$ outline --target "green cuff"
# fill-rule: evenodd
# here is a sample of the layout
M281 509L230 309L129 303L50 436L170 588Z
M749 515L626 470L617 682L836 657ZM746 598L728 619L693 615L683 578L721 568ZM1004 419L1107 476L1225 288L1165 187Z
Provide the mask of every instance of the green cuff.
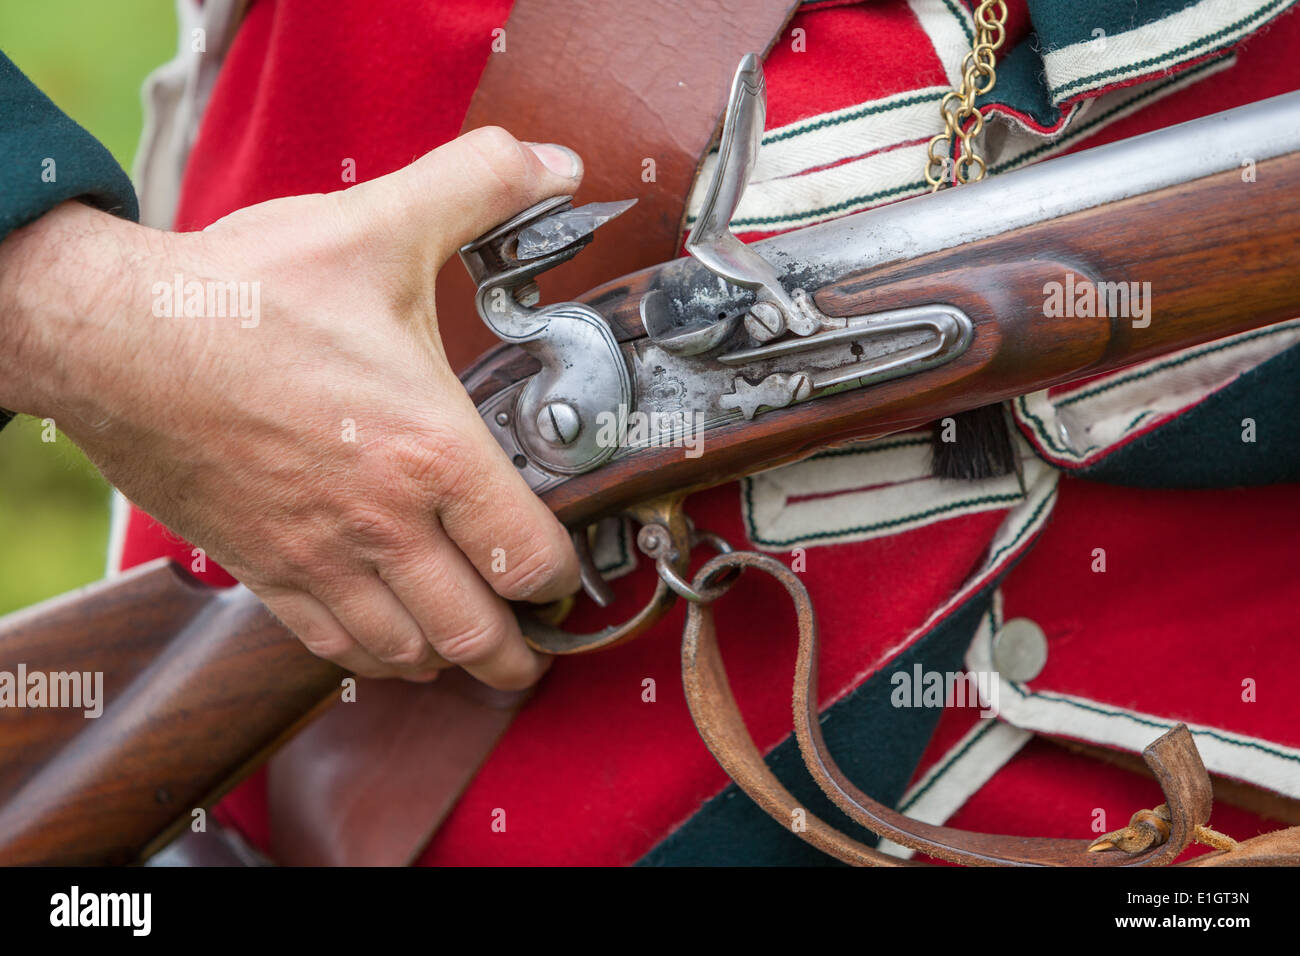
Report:
M23 75L5 55L0 52L0 169L5 188L0 193L0 240L66 200L81 199L105 211L137 222L139 216L138 203L130 180L106 148L60 110ZM13 418L12 413L0 408L0 430Z
M0 52L0 170L4 171L5 187L0 196L0 240L19 227L31 222L58 204L71 199L82 199L105 211L135 221L139 217L138 203L130 180L106 148L60 110L24 76L4 54Z

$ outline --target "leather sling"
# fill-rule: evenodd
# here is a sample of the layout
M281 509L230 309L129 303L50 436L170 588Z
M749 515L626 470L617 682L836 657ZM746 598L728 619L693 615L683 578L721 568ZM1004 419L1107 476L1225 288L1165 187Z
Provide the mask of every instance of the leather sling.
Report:
M798 643L792 702L797 744L806 768L825 794L846 815L879 836L941 860L968 865L1142 866L1171 864L1192 842L1204 839L1213 803L1212 785L1188 727L1180 723L1147 747L1142 756L1164 793L1163 815L1147 810L1135 814L1131 826L1156 823L1151 839L1132 851L1092 851L1095 841L985 834L913 820L867 796L844 776L826 747L818 714L818 629L810 597L796 574L775 558L752 552L736 552L715 557L699 569L692 587L699 593L712 595L708 601L689 603L682 647L683 681L692 718L707 746L732 780L778 823L823 852L848 864L878 866L917 865L857 841L808 812L773 774L747 730L727 680L714 626L713 603L719 592L710 590L724 575L755 568L769 574L785 588L796 608ZM1226 846L1188 863L1195 866L1300 864L1300 827L1291 827L1239 842L1225 840Z
M606 226L583 255L545 278L546 301L557 301L679 254L688 191L719 131L732 72L744 53L768 51L798 6L794 0L661 0L645 4L600 0L516 0L505 28L505 52L491 53L462 130L497 124L524 141L557 142L577 150L587 168L579 201L638 198L637 206ZM284 864L396 865L410 862L422 851L528 695L492 691L462 673L445 673L427 686L358 679L356 701L337 705L281 750L268 764L268 794L273 856ZM454 321L458 334L445 345L454 366L470 361L496 341L475 316L473 284L455 260L437 277L438 311L444 328Z

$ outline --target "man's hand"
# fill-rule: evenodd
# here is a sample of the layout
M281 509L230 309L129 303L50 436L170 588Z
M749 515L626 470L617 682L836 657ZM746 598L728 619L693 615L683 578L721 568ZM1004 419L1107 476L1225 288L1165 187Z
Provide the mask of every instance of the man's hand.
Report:
M444 356L434 312L434 276L458 247L542 198L575 191L582 172L577 156L559 147L522 145L500 129L480 129L437 149L401 171L341 192L273 200L232 214L201 233L160 233L69 202L0 243L0 406L51 417L129 498L204 550L255 592L310 650L360 674L425 678L450 661L500 689L528 686L544 672L544 660L526 647L505 599L549 601L577 590L577 562L564 529L530 490L487 431Z

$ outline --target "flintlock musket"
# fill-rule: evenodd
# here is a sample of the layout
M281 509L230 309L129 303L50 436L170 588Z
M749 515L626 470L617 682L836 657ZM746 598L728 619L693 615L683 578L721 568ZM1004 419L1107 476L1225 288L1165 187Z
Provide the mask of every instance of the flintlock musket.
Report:
M587 591L602 605L610 594L588 556L586 529L600 518L626 513L642 525L637 544L657 563L661 580L647 605L628 622L578 636L524 613L525 634L536 648L557 655L607 647L647 629L680 594L692 598L713 579L684 580L694 535L678 506L683 495L850 440L869 439L1300 315L1300 91L995 177L743 245L729 227L752 168L764 127L764 86L757 58L745 57L733 86L714 176L687 242L689 255L603 284L574 301L537 307L536 277L575 256L625 203L573 207L565 196L536 205L461 250L478 288L478 312L502 341L461 377L481 416L528 484L575 533ZM0 712L0 863L130 862L154 851L338 694L341 669L313 657L242 587L212 592L162 561L17 614L0 623L0 660L51 670L103 670L108 704L94 722L59 710ZM1089 283L1115 297L1134 280L1150 284L1152 312L1139 321L1118 314L1046 316L1043 302L1052 283Z

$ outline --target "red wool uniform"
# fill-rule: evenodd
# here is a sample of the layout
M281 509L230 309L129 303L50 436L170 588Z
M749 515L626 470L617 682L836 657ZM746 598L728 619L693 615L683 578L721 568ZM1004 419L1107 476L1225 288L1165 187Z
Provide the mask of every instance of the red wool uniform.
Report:
M1300 649L1293 616L1300 597L1300 501L1294 455L1300 323L1287 323L1013 403L1025 481L942 482L927 473L928 433L908 433L821 456L696 495L687 506L699 527L798 564L823 626L820 692L828 742L842 766L864 790L928 821L999 833L1077 838L1124 825L1132 811L1161 802L1153 780L1034 736L1038 732L1135 753L1178 720L1190 724L1210 772L1251 785L1251 792L1300 798ZM614 650L558 660L421 857L424 864L814 863L817 858L739 794L696 735L679 686L680 607L649 634ZM387 174L457 135L510 0L465 3L340 0L327 15L307 0L253 2L226 57L188 164L176 229L198 229L236 209L278 196L341 189L340 164L353 158L359 180ZM766 58L769 134L737 225L746 240L921 193L925 143L940 127L938 104L968 46L969 13L949 2L807 4ZM1236 20L1216 27L1221 5L1203 2L1206 43L1162 53L1159 37L1134 29L1156 52L1112 66L1068 46L1059 45L1024 75L1048 77L1043 101L1018 87L1010 54L1004 97L993 105L1005 130L990 172L1120 139L1300 88L1300 19L1284 4L1240 3ZM794 779L789 696L794 661L793 614L779 587L748 575L719 607L720 630L736 697L759 746ZM1000 683L996 719L969 707L907 708L890 701L901 672L987 670L993 635L1011 618L1030 618L1048 637L1047 663L1035 679ZM166 554L189 566L189 548L138 511L130 517L121 563L128 567ZM224 800L221 814L261 847L270 846L261 775ZM1211 825L1242 840L1282 823L1218 801ZM1054 26L1012 2L1007 49ZM626 611L649 584L644 566L617 584ZM445 335L482 334L473 315L439 318ZM807 806L849 829L812 787ZM575 628L612 618L586 609L574 616ZM494 833L493 812L504 809L508 827ZM206 581L231 584L221 569L209 568Z

